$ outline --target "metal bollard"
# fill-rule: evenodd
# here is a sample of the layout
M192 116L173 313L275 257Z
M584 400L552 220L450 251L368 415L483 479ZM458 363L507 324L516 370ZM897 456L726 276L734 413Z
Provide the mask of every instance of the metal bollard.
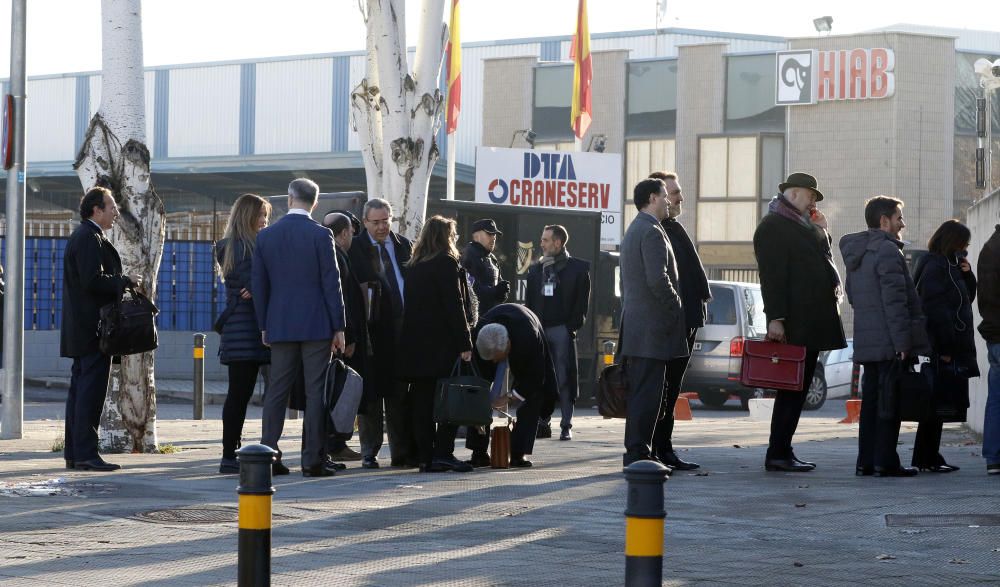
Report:
M265 587L270 585L271 565L271 515L272 497L275 491L272 485L272 465L278 453L269 447L258 444L243 447L237 451L240 467L240 483L237 489L239 497L238 574L238 587Z
M608 340L603 343L603 358L602 356L604 366L611 366L614 362L614 358L616 342Z
M194 365L193 412L193 419L198 420L204 419L204 351L206 334L201 333L196 333L194 336L193 361Z
M625 547L626 561L626 571L625 582L626 587L659 587L662 583L662 565L665 515L663 486L667 478L668 469L657 461L643 460L634 463L623 469L627 482L626 533Z

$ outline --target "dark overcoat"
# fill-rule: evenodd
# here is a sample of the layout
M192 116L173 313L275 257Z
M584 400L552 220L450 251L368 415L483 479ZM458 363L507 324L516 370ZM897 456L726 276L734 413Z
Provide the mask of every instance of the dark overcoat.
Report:
M449 375L461 353L473 350L469 322L474 320L466 312L467 286L465 272L454 257L444 254L439 255L409 266L405 280L405 293L406 297L397 363L397 376L404 381L413 381L426 378L441 378Z
M355 348L352 357L346 359L346 363L361 375L365 376L365 361L370 352L366 308L361 286L353 269L348 254L338 247L337 252L338 265L340 272L344 298L347 327L345 334L347 345L354 344Z
M89 220L84 220L74 231L68 240L64 254L63 277L63 300L60 354L64 357L79 357L99 352L98 325L100 307L119 300L129 280L123 273L121 260L117 251L98 226Z
M495 306L506 301L509 291L498 287L501 276L497 258L476 241L468 243L462 253L460 264L466 271L473 290L477 298L479 312L484 313Z
M553 398L557 395L556 376L543 328L538 318L529 309L517 304L505 303L495 307L481 316L474 332L476 337L483 327L490 324L501 324L507 329L510 346L508 364L512 380L512 387L524 397ZM496 364L491 361L486 361L474 353L482 375L491 381L495 378Z
M831 238L826 231L814 225L807 226L771 212L761 220L755 232L753 241L758 267L765 314L768 320L783 319L788 343L807 347L811 350L828 350L844 348L846 343L838 305L836 271L830 257Z
M216 259L221 268L226 248L230 246L235 246L235 260L233 268L223 277L226 290L223 311L231 307L232 311L223 325L220 338L219 357L221 363L227 365L231 363L245 361L261 364L270 363L270 349L264 345L261 339L261 331L256 318L253 299L242 299L240 291L245 288L252 293L251 277L252 273L252 253L239 241L231 244L230 239L222 239L216 243Z
M975 300L977 283L973 271L963 272L954 256L950 259L940 254L931 253L922 257L915 268L914 278L927 322L927 330L934 356L950 356L956 365L972 372L978 373L972 305Z

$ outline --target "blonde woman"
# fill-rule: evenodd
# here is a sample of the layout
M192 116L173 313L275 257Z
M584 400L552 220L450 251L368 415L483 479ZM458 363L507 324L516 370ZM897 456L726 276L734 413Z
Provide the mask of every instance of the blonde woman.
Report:
M215 325L221 336L219 352L220 362L228 366L229 384L223 411L223 451L219 473L234 474L240 472L235 452L239 447L248 404L254 390L260 366L270 362L270 351L262 342L255 314L251 283L252 258L258 232L267 226L271 212L271 205L263 198L254 194L243 194L236 201L231 210L224 237L216 243L217 270L226 285L225 306Z
M453 456L457 427L445 424L435 425L433 414L434 392L437 380L450 375L457 360L470 361L472 348L470 325L475 323L476 317L464 270L459 266L459 253L455 245L457 238L454 220L435 215L426 221L414 246L405 277L405 302L398 356L398 376L410 384L408 400L416 446L416 456L422 470L430 472L449 471L467 472L473 469Z

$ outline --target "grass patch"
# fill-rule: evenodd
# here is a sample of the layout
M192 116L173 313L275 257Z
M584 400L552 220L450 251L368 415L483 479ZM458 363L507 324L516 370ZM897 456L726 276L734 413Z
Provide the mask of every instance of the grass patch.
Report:
M63 452L65 447L64 442L64 438L58 438L53 441L51 448L51 452L55 453L59 452Z
M169 444L159 445L158 452L160 454L174 454L179 453L183 450L175 445Z

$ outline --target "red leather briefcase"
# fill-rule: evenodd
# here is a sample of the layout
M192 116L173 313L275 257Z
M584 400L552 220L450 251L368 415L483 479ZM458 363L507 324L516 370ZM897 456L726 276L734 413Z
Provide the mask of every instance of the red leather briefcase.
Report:
M749 387L795 391L802 391L806 352L806 347L759 340L747 340L744 345L740 380L742 385Z

